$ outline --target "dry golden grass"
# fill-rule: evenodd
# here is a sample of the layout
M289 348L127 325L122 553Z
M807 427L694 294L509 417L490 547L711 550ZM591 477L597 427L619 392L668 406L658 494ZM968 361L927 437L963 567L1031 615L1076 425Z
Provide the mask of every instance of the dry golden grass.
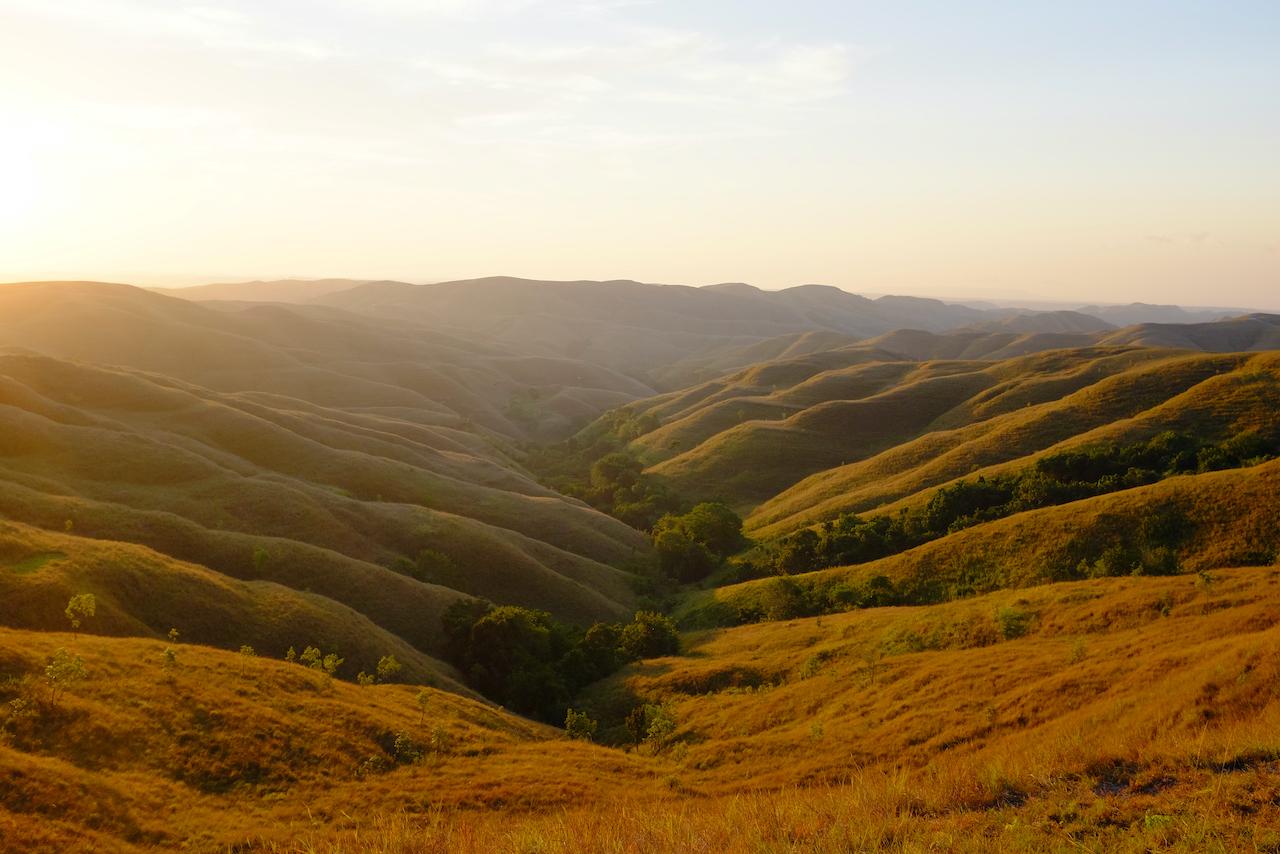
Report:
M1183 571L1273 561L1280 552L1280 460L1248 468L1169 478L1154 484L1018 514L967 528L902 553L863 564L820 570L791 577L803 587L862 581L881 574L899 585L938 598L947 598L953 588L972 588L979 592L1008 587L1025 587L1059 579L1077 566L1081 552L1094 545L1126 542L1146 518L1159 511L1174 510L1183 514L1183 541L1176 551ZM693 593L678 607L677 616L688 625L723 623L727 611L759 604L776 580L762 579Z
M1246 420L1239 407L1207 399L1216 394L1239 397L1218 374L1269 375L1268 385L1251 388L1254 413L1274 406L1274 358L1241 354L1223 356L1125 348L1059 350L1000 361L866 362L872 351L854 349L835 352L844 361L827 368L818 358L762 365L717 383L721 388L674 413L667 397L657 401L652 411L665 419L661 427L636 440L633 447L678 491L717 496L751 512L747 526L768 537L850 510L861 512L990 465L1013 461L1114 426L1113 432L1124 432L1126 421L1150 413L1150 421L1190 426L1216 434ZM774 374L767 383L755 378L762 370Z
M176 665L166 670L162 642L2 630L0 634L0 675L40 674L46 660L59 646L83 657L88 677L53 706L39 682L29 690L39 714L11 720L3 706L5 736L0 751L0 848L42 850L65 850L87 834L107 850L186 846L189 850L218 851L253 840L255 845L291 839L310 826L341 828L378 811L460 809L547 810L592 800L598 780L608 780L613 790L661 795L661 763L564 739L556 730L529 722L460 695L429 689L424 715L412 686L356 686L296 665L183 644L176 645ZM396 767L394 742L398 733L405 733L425 752L422 762ZM20 692L11 686L3 688L5 703Z
M83 655L89 675L57 707L11 726L0 750L0 832L8 845L41 852L91 842L105 852L169 848L281 852L884 851L1084 850L1274 851L1280 841L1280 568L1217 570L1209 577L1107 579L1006 592L931 608L892 608L692 635L685 656L642 663L595 689L595 705L641 700L670 703L680 724L670 747L624 751L565 741L557 732L454 695L431 691L425 722L408 687L325 686L322 676L297 666L182 645L173 672L164 671L159 642L0 631L0 673L32 673L60 645ZM398 731L427 746L438 726L444 748L418 764L360 774L369 756L383 756ZM1029 615L1021 637L1004 638L996 615L1008 607Z
M1165 430L1184 430L1210 439L1252 430L1269 429L1280 401L1280 364L1274 354L1215 356L1161 356L1158 351L1137 351L1143 358L1137 366L1058 400L1044 403L1024 399L1025 392L1044 393L1037 383L1017 384L1010 390L976 402L976 409L964 417L983 416L976 423L953 429L941 429L856 463L815 474L759 506L746 522L755 535L766 539L846 512L895 511L901 506L927 501L932 488L962 477L989 476L1030 466L1039 456L1091 443L1139 441Z

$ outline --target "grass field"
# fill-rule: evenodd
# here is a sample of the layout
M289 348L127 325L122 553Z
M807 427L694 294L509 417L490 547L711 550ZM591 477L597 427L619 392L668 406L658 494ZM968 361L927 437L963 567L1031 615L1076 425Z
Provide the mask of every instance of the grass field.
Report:
M596 688L592 706L599 714L621 698L669 704L679 724L662 744L614 749L565 740L558 732L447 692L430 691L422 708L412 686L350 686L295 665L182 644L166 669L162 642L0 630L0 669L6 677L36 674L59 646L83 657L87 676L52 706L35 687L36 714L15 717L7 704L0 750L0 828L8 845L51 851L88 839L105 852L185 845L190 850L290 851L857 850L1275 850L1279 777L1280 568L1217 570L1208 577L1106 579L1005 592L940 606L885 609L694 634L685 656L642 663ZM1031 616L1011 635L1000 615L1011 608ZM22 695L11 681L2 700Z

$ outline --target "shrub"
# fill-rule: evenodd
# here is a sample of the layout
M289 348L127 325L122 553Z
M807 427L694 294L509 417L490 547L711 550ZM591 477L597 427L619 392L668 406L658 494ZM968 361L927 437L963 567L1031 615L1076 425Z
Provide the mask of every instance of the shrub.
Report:
M82 620L95 616L96 612L96 597L91 593L83 593L72 596L65 610L65 614L69 621L73 632L77 632L81 627Z
M384 682L390 682L397 676L402 669L402 665L398 661L392 654L381 658L378 663L376 669L376 674L379 681Z
M679 636L673 621L664 615L650 611L637 612L632 622L621 631L620 648L625 656L632 659L651 658L678 654L680 649Z
M1007 606L996 609L995 620L998 632L1003 639L1010 640L1022 637L1028 632L1034 615L1016 608Z
M590 717L585 713L569 708L566 715L565 724L565 730L570 739L592 741L598 727L598 722Z
M44 671L45 682L49 689L50 705L57 706L63 694L73 686L88 677L81 656L70 654L65 648L59 648L54 653Z
M423 752L421 747L408 733L400 732L395 737L393 750L396 761L400 764L412 764L418 762L422 757Z
M669 744L677 728L677 721L674 711L668 703L659 705L648 704L644 707L645 725L644 741L654 746L655 749L661 750Z

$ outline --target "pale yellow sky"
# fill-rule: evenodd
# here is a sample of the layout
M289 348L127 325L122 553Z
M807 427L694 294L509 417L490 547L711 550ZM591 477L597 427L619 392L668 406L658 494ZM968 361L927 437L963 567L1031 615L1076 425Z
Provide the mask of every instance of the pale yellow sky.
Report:
M544 278L625 278L695 284L744 280L766 288L818 281L857 291L1092 302L1151 301L1280 309L1280 17L1273 3L888 4L849 2L638 2L634 0L323 0L185 4L156 0L0 0L0 279L71 277L177 284L234 278L342 276L420 281L499 274Z

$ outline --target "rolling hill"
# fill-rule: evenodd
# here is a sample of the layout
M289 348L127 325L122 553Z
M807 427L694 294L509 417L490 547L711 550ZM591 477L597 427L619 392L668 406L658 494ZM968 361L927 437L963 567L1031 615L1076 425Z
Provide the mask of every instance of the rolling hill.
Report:
M1169 404L1161 417L1171 428L1186 421L1172 414L1183 404L1203 411L1207 422L1190 425L1217 437L1234 426L1259 425L1275 405L1277 365L1273 356L1242 353L1219 355L1124 345L1039 349L1028 355L1004 357L1005 344L995 341L995 356L976 355L990 351L987 332L928 336L928 352L919 358L902 354L904 338L918 343L926 333L894 333L862 344L761 363L698 385L626 406L623 411L648 428L629 443L648 471L682 495L723 500L748 514L748 527L805 524L831 517L837 510L876 506L860 497L845 501L865 479L880 481L932 463L928 457L950 454L950 478L1045 449L1108 424ZM1217 408L1200 398L1217 393L1234 401ZM921 479L915 488L943 481ZM822 506L809 516L806 507Z
M1280 610L1280 316L1118 327L1089 313L992 311L904 297L865 298L815 285L768 293L740 283L699 288L498 278L428 285L330 280L214 286L180 296L90 282L0 286L0 849L117 851L1038 850L1270 850L1279 844L1277 644ZM734 532L700 575L667 568L669 549L706 545L668 518L646 535L593 506L646 527L664 511L718 498L744 514L746 542L722 507L689 516ZM344 659L332 678L285 655L310 646ZM67 600L91 592L97 612L69 635ZM516 716L512 708L565 724L564 731Z
M438 641L440 611L461 593L552 610L566 619L588 621L625 614L633 596L628 573L615 568L646 552L645 538L622 524L539 486L499 453L439 441L442 434L380 414L333 411L272 395L220 393L154 374L86 366L40 356L0 355L0 507L11 519L111 540L137 543L237 578L271 580L343 603L426 650Z
M327 407L390 415L428 427L464 433L486 432L509 441L562 436L603 410L652 393L651 388L617 372L576 360L516 352L448 336L397 318L371 319L329 308L268 303L191 302L124 285L79 282L10 284L0 287L0 346L25 348L60 358L142 369L193 382L220 391L272 393Z
M593 689L590 708L606 724L638 702L665 709L674 724L661 738L627 750L589 745L452 693L395 686L333 683L300 666L183 644L165 666L162 642L0 629L0 671L9 677L37 673L60 647L82 657L84 674L52 702L19 683L0 683L0 826L7 844L31 851L90 844L98 850L420 851L749 850L1053 849L1064 839L1089 850L1250 850L1274 844L1277 795L1276 625L1280 618L1280 577L1274 567L1215 571L1208 579L1103 579L1008 592L930 608L891 608L690 635L687 655L640 663ZM620 723L600 735L605 742L627 737ZM15 717L10 699L37 698Z
M865 298L832 287L808 285L768 292L741 283L700 288L646 284L632 281L533 281L504 276L417 286L393 282L374 282L314 298L311 302L380 318L409 319L454 336L482 341L528 354L581 360L623 372L645 383L674 388L723 363L723 353L752 347L774 338L815 332L861 339L906 325L941 331L989 317L992 313L939 301L902 297Z

